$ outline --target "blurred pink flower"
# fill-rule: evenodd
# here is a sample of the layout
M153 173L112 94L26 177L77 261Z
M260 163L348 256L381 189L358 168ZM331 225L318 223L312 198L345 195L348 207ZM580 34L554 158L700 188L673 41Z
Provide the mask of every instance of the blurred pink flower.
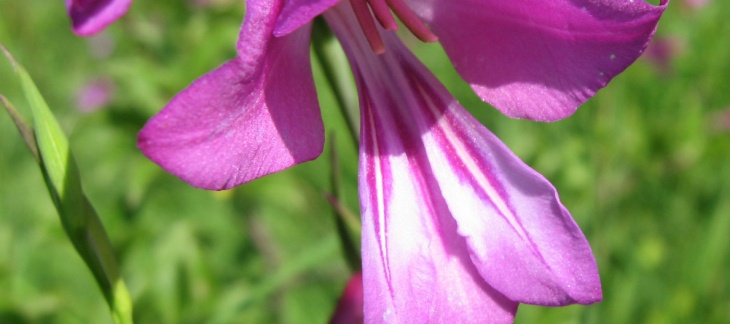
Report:
M693 9L700 9L704 7L708 4L709 4L710 0L684 0L684 3L688 6Z
M597 268L589 244L547 180L518 159L504 144L468 113L390 30L398 28L390 10L421 40L440 40L456 68L478 95L509 116L548 121L566 117L637 58L645 48L667 3L655 6L640 1L528 0L517 1L429 0L306 0L274 1L250 0L237 45L238 56L195 81L146 124L139 136L138 147L154 162L198 188L223 190L317 157L323 149L324 135L309 59L311 19L322 14L346 51L359 90L361 111L360 186L363 261L364 315L366 322L511 322L520 302L553 306L600 301L602 295Z
M114 85L111 79L105 78L99 78L89 82L82 87L76 94L76 104L80 112L89 113L98 110L106 106L110 102L114 88Z
M678 37L654 37L641 57L655 65L659 72L666 74L670 74L672 71L672 62L678 54L679 55L683 50L684 45L682 39Z
M730 132L730 106L719 111L709 114L709 120L711 124L711 129L715 130L715 131L723 133Z
M132 0L66 0L66 6L68 14L72 21L72 28L75 33L80 36L90 36L99 32L115 21L126 13L131 5Z

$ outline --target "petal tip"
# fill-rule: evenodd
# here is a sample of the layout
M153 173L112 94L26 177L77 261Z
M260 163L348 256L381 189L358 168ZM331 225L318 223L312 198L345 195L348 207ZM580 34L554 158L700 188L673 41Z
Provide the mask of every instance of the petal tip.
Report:
M77 36L84 37L92 36L100 32L127 13L132 4L132 0L111 0L104 3L100 1L92 2L88 4L81 5L77 4L73 1L67 1L67 10L72 22L72 30Z

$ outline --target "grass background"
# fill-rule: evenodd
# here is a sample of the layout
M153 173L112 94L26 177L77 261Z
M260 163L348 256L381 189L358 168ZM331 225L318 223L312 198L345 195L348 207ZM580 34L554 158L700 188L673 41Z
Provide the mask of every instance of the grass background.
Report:
M87 40L72 36L62 1L32 0L0 0L0 40L28 69L70 137L86 191L106 225L134 301L136 320L140 323L256 322L313 323L326 322L349 275L334 229L333 212L322 195L330 190L331 151L328 147L320 159L224 192L195 190L147 161L135 147L136 133L150 116L195 78L231 58L244 9L243 1L227 0L163 2L137 0L128 15L101 35ZM661 21L656 43L670 54L642 58L569 118L552 124L508 119L475 97L450 66L438 45L415 45L418 54L461 102L523 159L552 181L591 243L600 268L605 300L597 305L556 308L520 306L518 323L726 323L730 321L730 85L729 1L715 0L700 8L675 0ZM0 115L0 323L48 322L53 323L108 323L112 319L90 274L65 237L36 165L6 113ZM326 127L334 135L343 175L343 203L357 212L357 157L340 116L315 64ZM104 108L90 113L79 111L76 95L85 84L101 78L113 85L112 98ZM8 63L0 63L0 91L25 112L27 105Z

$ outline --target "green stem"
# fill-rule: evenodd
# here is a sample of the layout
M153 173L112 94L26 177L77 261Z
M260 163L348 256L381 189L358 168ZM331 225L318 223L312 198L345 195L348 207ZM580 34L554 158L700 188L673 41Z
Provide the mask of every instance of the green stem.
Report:
M357 242L353 236L360 237L359 233L361 226L360 222L357 216L355 215L341 203L340 194L340 189L341 175L336 148L336 143L333 133L330 137L332 178L331 186L332 194L325 194L326 198L333 207L335 216L335 222L339 238L341 243L344 256L351 271L356 272L361 271L361 256Z
M330 30L322 18L315 18L312 36L313 49L314 53L331 88L341 112L345 119L351 139L356 148L359 146L359 111L356 100L353 95L354 86L349 73L341 73L341 71L349 71L349 69L342 67L347 64L347 60L339 47L332 41L334 38Z

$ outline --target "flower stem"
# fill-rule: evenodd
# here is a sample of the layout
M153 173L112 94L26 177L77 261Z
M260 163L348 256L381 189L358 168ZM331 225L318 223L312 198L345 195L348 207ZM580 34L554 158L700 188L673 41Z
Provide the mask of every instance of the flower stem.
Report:
M351 271L356 272L361 271L361 257L358 243L360 236L361 223L358 216L351 212L341 201L341 188L340 184L342 179L340 170L340 166L336 147L335 134L330 134L330 143L331 165L332 171L331 194L325 193L325 197L333 207L335 218L335 223L345 259Z
M332 33L322 18L319 17L314 20L314 24L312 36L313 50L315 55L330 86L342 114L345 119L351 139L355 147L359 147L359 119L357 101L352 89L355 89L351 76L343 71L350 71L342 66L348 63L341 49L334 45Z

